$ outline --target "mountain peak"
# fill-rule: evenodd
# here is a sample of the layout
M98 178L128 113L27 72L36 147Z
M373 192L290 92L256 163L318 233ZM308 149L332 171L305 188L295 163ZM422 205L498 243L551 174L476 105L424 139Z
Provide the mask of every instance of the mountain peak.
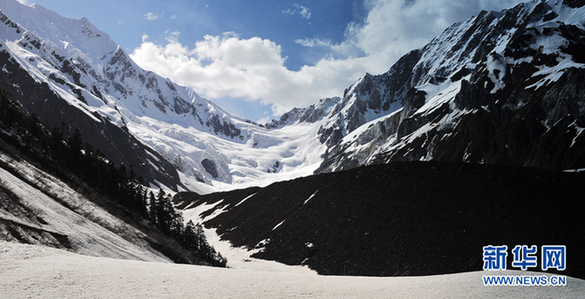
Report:
M543 150L551 138L567 138L573 145L583 141L581 133L585 111L575 107L584 107L583 98L576 90L583 89L581 78L585 60L585 8L572 2L569 6L558 1L531 1L497 13L484 11L466 21L452 25L422 48L416 56L413 51L400 59L387 73L376 76L367 75L349 89L344 98L347 113L330 122L328 128L320 131L322 140L331 141L324 160L318 172L336 171L366 164L406 160L438 160L526 165L550 168L578 168L584 166L583 153L574 147ZM399 105L384 114L370 118L375 91L383 98L393 98ZM531 132L521 143L512 136L523 136L524 132ZM526 122L521 124L516 121L520 113ZM562 159L560 154L575 157L570 159Z
M324 99L306 108L296 108L269 124L259 125L236 116L197 95L195 91L141 68L105 33L96 28L87 18L76 20L62 17L39 6L27 7L13 0L0 0L3 8L0 56L7 61L0 75L11 94L20 94L23 105L50 121L85 117L92 120L85 127L109 146L117 147L120 139L111 140L97 122L118 127L138 142L123 150L127 153L140 143L160 155L137 159L120 159L121 163L139 160L140 166L153 172L168 172L154 162L169 161L181 174L182 181L201 188L203 192L266 184L319 172L335 171L372 163L402 160L444 160L451 161L515 163L552 168L581 166L580 153L575 151L573 161L561 161L542 150L557 132L573 144L580 144L584 111L578 107L585 107L579 98L581 71L585 62L585 9L578 1L531 1L500 12L484 11L465 21L452 25L422 48L412 50L402 57L383 74L365 74L339 97ZM55 103L44 103L46 98L58 98L79 110L73 115L63 116ZM24 71L42 85L45 93L33 96L26 90L32 83L23 84ZM522 143L512 137L525 131L532 132ZM514 123L519 114L528 119L527 123ZM565 147L558 155L570 157ZM560 89L560 83L571 88ZM506 152L513 147L516 153ZM502 140L491 140L498 135Z
M117 44L112 40L108 34L98 29L86 18L80 20L68 18L61 16L55 12L40 5L36 4L29 6L24 5L14 0L0 0L0 5L7 16L25 29L33 33L40 39L56 48L60 50L60 55L72 56L76 56L84 61L85 63L92 64L98 61L107 53L111 53L117 48Z

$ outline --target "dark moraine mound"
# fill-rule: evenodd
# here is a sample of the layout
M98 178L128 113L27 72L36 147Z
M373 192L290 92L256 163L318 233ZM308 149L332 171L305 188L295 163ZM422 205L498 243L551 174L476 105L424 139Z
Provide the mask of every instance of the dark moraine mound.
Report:
M538 267L529 269L537 272L540 268L540 249L542 245L567 245L567 269L560 274L585 278L585 261L582 248L585 229L582 216L585 206L584 188L585 173L570 173L522 167L430 162L398 162L364 167L341 172L324 174L273 184L264 188L252 188L205 195L190 193L178 193L174 199L179 208L223 201L204 213L209 214L215 209L224 208L225 212L203 224L207 227L217 228L217 232L236 246L258 247L269 239L263 251L255 256L294 265L304 264L324 275L429 275L483 270L483 247L489 245L508 245L508 269L512 269L512 249L516 245L538 245Z

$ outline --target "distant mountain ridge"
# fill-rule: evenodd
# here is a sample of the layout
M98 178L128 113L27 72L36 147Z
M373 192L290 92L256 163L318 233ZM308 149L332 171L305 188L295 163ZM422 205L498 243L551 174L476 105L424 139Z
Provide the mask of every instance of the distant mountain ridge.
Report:
M71 132L78 127L86 139L117 164L130 165L153 186L161 185L176 190L191 190L203 193L242 187L263 185L317 173L332 172L365 165L395 161L433 160L459 162L510 164L558 169L585 168L583 77L585 45L585 10L583 1L531 1L500 12L482 12L466 21L452 25L422 48L407 53L384 74L376 75L367 74L343 92L343 96L324 99L309 107L296 108L267 124L258 124L234 115L197 95L192 89L181 86L137 66L115 42L86 19L68 19L38 5L27 7L13 0L0 0L0 82L27 109L52 126L64 126Z

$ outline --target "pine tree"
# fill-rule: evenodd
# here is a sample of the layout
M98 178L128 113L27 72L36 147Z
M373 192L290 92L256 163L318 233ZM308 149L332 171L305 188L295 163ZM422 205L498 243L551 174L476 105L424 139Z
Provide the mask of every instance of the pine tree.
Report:
M171 195L166 193L161 189L156 196L153 192L144 187L143 179L137 178L132 165L127 168L123 165L118 167L111 161L107 160L101 152L89 144L83 142L79 128L73 131L64 123L50 131L46 130L36 117L23 114L0 86L0 124L4 130L20 137L16 142L25 150L59 173L65 174L64 178L78 177L70 181L77 183L82 182L98 194L122 205L137 215L150 220L151 224L171 238L175 239L185 250L191 251L193 258L193 262L203 262L217 266L225 266L226 260L209 245L205 237L201 223L196 225L190 220L185 226L182 213L174 208ZM71 132L68 138L64 138L64 132Z
M83 147L83 143L81 135L79 129L75 129L71 136L69 137L67 142L69 151L68 152L68 160L70 167L74 172L79 173L80 168L81 156Z
M149 209L149 219L152 224L157 225L158 222L157 217L158 204L157 199L152 191L150 191L148 195Z

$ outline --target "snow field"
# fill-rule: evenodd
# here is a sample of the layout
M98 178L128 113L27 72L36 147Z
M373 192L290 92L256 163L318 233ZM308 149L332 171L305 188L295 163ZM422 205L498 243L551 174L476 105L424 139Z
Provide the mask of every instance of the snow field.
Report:
M471 298L573 298L582 297L585 291L585 281L568 277L566 287L502 287L484 286L482 281L483 271L466 273L420 277L360 277L320 276L295 273L254 271L241 269L229 269L105 258L89 257L51 248L0 241L0 292L3 298ZM525 275L529 272L505 271L504 275Z

